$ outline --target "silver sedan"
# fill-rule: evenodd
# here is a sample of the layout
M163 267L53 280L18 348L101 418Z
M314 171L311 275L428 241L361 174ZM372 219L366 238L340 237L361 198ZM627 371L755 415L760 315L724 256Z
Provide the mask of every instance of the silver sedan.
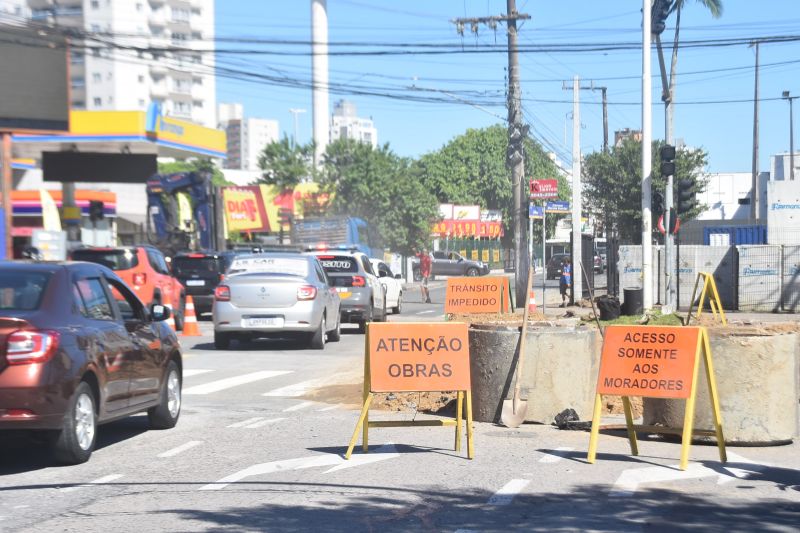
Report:
M232 339L244 341L262 337L292 337L300 339L314 349L322 349L327 341L338 341L340 337L340 299L319 262L314 256L286 253L270 253L237 257L231 265L224 281L216 288L213 306L214 340L217 349L227 349Z

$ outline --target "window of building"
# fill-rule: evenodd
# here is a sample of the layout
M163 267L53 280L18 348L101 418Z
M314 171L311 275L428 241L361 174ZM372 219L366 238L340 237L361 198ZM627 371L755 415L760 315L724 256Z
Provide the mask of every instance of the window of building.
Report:
M145 100L143 99L139 99L138 101L138 105L141 109L141 107L145 107Z
M137 12L141 12L143 9L143 4L141 3L137 3L136 6L136 10Z
M90 29L91 27L91 31L97 33L101 31L101 29L100 25L96 24L91 24Z
M106 78L108 79L106 80L111 80L113 76L113 73L112 72L108 72Z
M102 78L101 74L96 72L92 74L92 79L94 83L98 83L101 82Z
M196 108L202 108L203 106L203 102L199 100L195 100L192 105Z
M113 96L108 96L107 99L108 104L112 104L113 102Z
M144 83L145 81L145 76L143 75L138 75L138 82L140 83Z
M85 101L76 101L72 103L72 109L80 110L84 110L86 107Z
M99 9L100 5L99 0L92 0L91 3L91 8L94 9Z

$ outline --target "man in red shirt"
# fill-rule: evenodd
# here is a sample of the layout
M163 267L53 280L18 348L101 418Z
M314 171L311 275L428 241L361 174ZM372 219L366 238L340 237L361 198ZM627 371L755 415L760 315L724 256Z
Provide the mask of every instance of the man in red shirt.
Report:
M430 297L428 287L428 281L431 274L432 261L431 257L426 249L423 249L421 253L417 254L420 260L420 274L422 278L422 285L421 289L422 295L425 299L425 303L432 303Z

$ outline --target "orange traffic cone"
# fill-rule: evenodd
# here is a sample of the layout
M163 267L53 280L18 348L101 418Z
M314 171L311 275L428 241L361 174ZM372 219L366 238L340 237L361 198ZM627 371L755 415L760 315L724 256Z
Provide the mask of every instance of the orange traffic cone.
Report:
M188 295L185 305L184 324L182 335L183 337L192 336L201 336L199 329L192 296Z
M535 297L535 293L532 289L529 294L529 300L528 309L530 313L534 313L537 311L537 307Z
M170 309L170 313L169 317L166 322L173 332L177 332L176 325L174 318L174 311L171 305L167 304L166 303L166 307Z

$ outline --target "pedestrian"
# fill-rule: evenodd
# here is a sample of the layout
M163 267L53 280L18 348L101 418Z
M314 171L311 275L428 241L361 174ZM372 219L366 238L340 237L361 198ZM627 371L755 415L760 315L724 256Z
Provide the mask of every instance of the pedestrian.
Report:
M418 255L419 261L420 261L419 268L422 279L421 293L425 303L432 303L430 297L428 286L428 282L431 274L432 262L431 256L425 247Z
M572 267L570 258L566 258L562 264L562 269L559 286L562 299L562 304L559 306L563 308L567 306L568 291L572 286Z

